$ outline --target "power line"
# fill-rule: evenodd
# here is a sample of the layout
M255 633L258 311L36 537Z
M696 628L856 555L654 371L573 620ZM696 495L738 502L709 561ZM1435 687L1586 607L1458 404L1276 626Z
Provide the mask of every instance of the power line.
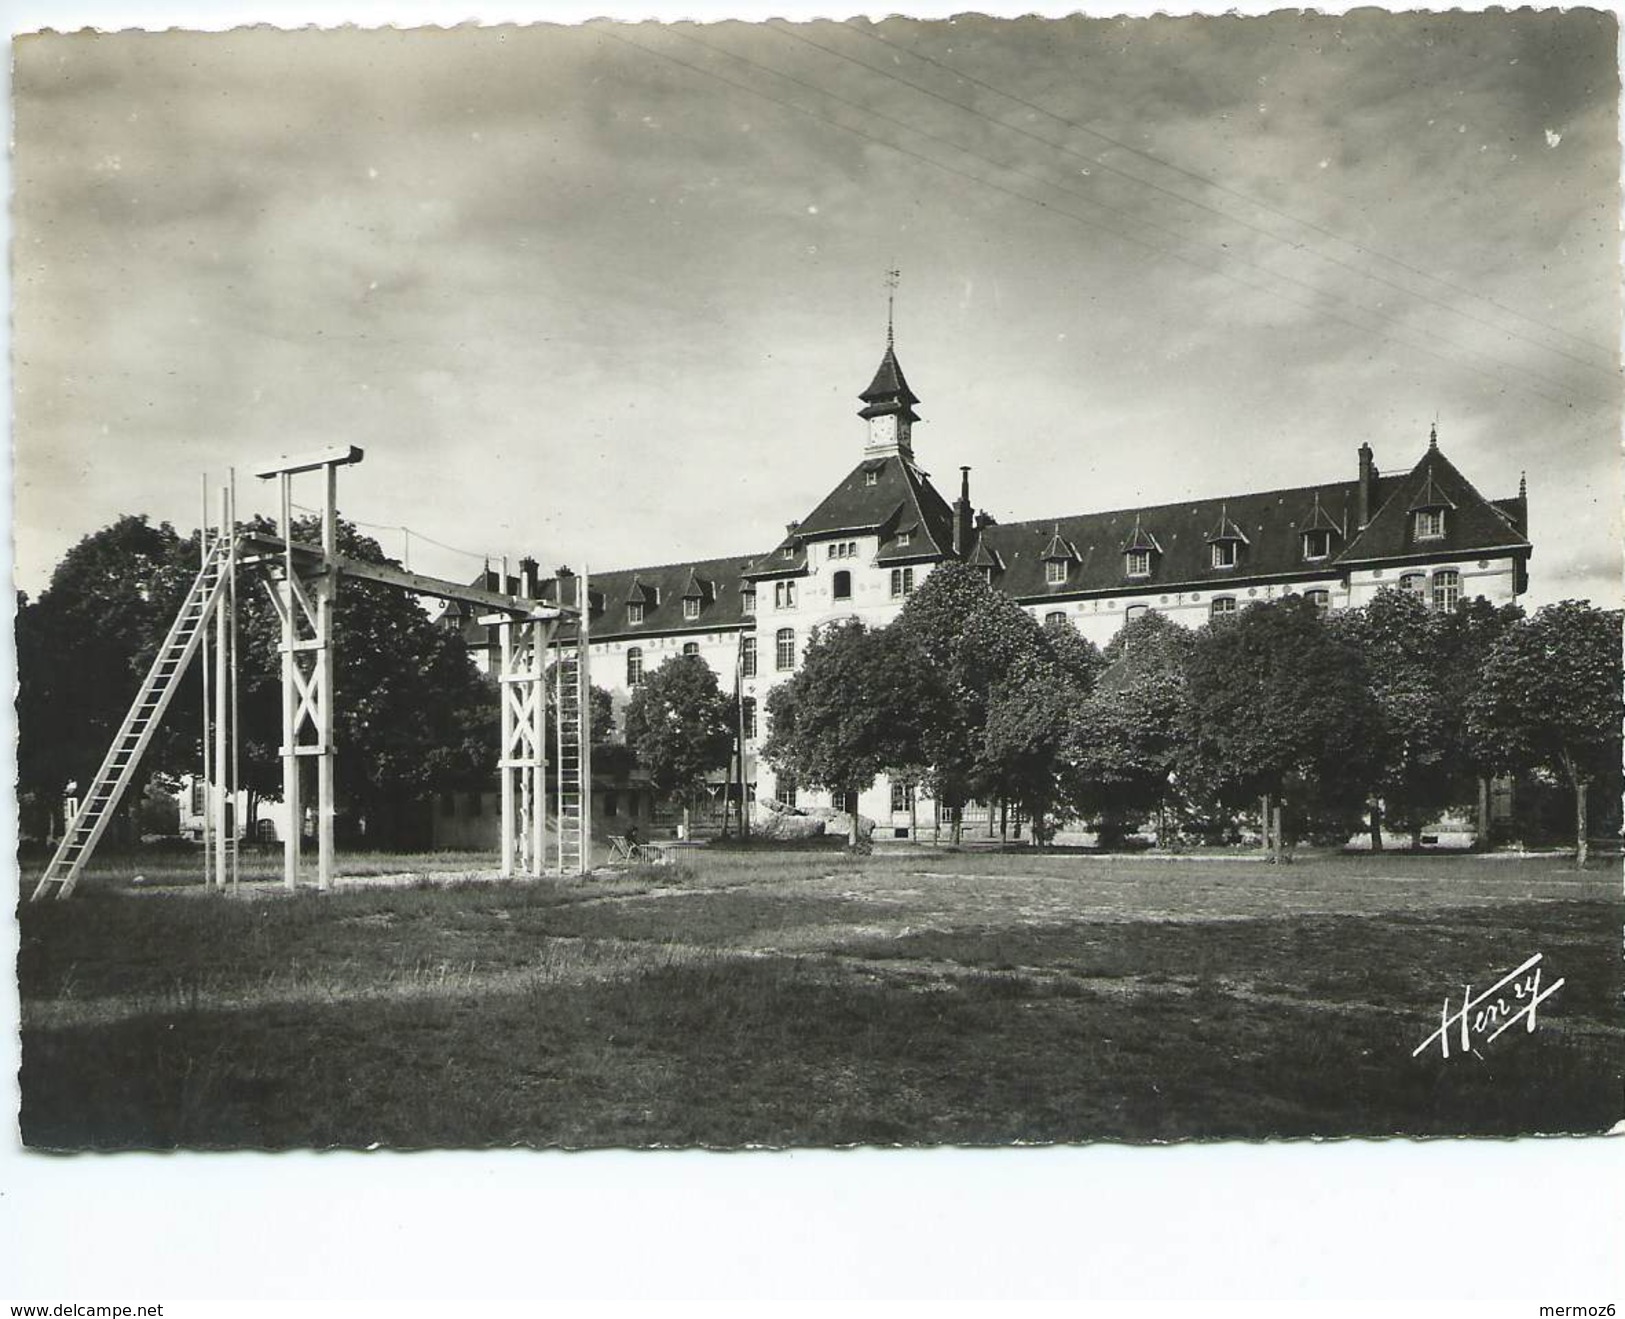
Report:
M1615 372L1573 354L1446 303L1385 276L1367 270L1203 202L1126 171L1101 159L994 117L901 76L814 41L781 24L769 24L769 28L783 36L948 105L995 126L1096 166L1102 170L1277 242L1284 241L1306 256L1332 264L1360 278L1380 283L1400 293L1476 323L1499 334L1517 338L1541 350L1559 355L1588 369L1614 376ZM1484 351L1457 344L1500 363L1504 361Z
M605 32L616 40L764 99L1005 194L1114 235L1154 253L1179 260L1206 274L1214 274L1250 289L1281 298L1307 310L1331 316L1359 329L1505 384L1500 376L1459 358L1445 356L1428 345L1394 337L1379 326L1366 325L1217 268L1203 264L1177 252L953 166L790 101L784 100L721 74L613 33ZM1222 244L1207 243L1163 226L1139 214L1100 201L1033 172L998 162L958 143L778 70L678 32L685 41L802 87L874 119L879 119L999 169L1031 179L1041 186L1074 196L1095 209L1124 216L1141 228L1151 228L1181 242L1193 242L1213 249L1221 257L1256 270L1270 278L1299 286L1316 297L1339 303L1379 320L1392 320L1384 313L1229 252ZM1555 389L1572 390L1571 386L1453 340L1441 340L1449 346L1481 356L1502 370L1512 371ZM1530 385L1513 385L1559 406L1567 401Z
M502 557L488 552L477 552L447 544L403 524L377 524L347 517L343 519L357 527L373 530L402 532L411 537L422 540L441 549L481 561L487 564ZM316 514L320 510L293 502L290 506L304 513Z
M1612 354L1613 350L1594 341L1531 317L1494 299L1419 268L1399 258L1361 244L1315 222L1287 212L1229 186L1203 172L1185 167L1089 126L1067 118L909 46L898 43L848 21L842 21L842 26L894 52L899 51L1063 125L1139 157L1159 167L1173 171L1267 213L1312 231L1376 260L1386 262L1419 277L1490 306L1542 330L1564 337L1593 351ZM1614 374L1614 368L1576 357L1560 348L1534 340L1528 341L1590 367ZM1125 176L1150 188L1158 185L1115 169ZM893 76L887 71L864 65L882 76ZM1286 236L1270 233L1300 247L1304 246ZM1089 157L1104 168L1114 169L1096 157ZM1448 308L1458 314L1467 315L1455 308ZM1498 326L1509 334L1517 332ZM1238 218L1219 212L1242 223Z

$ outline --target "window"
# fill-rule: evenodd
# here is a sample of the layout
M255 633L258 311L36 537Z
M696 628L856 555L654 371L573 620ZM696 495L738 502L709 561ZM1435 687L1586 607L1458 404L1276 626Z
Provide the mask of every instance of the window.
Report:
M777 783L775 791L775 798L782 805L793 807L797 805L797 785L793 779L786 777L780 777Z
M1129 577L1134 578L1149 577L1151 570L1150 553L1148 549L1131 550L1126 553L1126 572Z
M1460 598L1460 573L1453 569L1441 569L1433 574L1432 583L1432 604L1434 609L1447 612L1455 608Z
M878 483L878 470L873 471L869 471L865 473L865 486L876 486Z
M1329 529L1312 529L1304 533L1304 559L1309 560L1321 560L1329 557L1331 548L1331 533Z
M905 531L897 534L895 540L896 546L900 548L907 547L911 544L912 537L910 532Z
M981 570L987 585L991 586L993 581L993 573L994 571L992 566L984 566Z
M699 644L696 642L687 642L683 644L681 654L686 657L699 655Z
M1441 539L1444 535L1444 511L1441 507L1434 509L1423 509L1416 512L1415 537L1419 540Z
M840 600L850 599L852 593L850 572L842 570L836 572L833 577L832 588L833 599Z
M745 635L741 642L740 661L741 673L743 677L755 677L757 673L757 642L754 635Z
M1398 583L1401 590L1410 591L1425 597L1427 593L1427 579L1424 573L1414 572L1403 574L1400 578Z
M626 681L628 688L635 688L642 684L643 674L643 659L641 647L630 647L626 654Z
M741 603L742 614L746 616L753 616L756 611L756 593L753 588L742 592Z
M914 588L914 571L912 567L892 569L890 576L890 593L893 598L910 595Z
M831 542L827 548L827 558L832 560L836 558L841 547L839 543Z
M742 703L742 718L745 740L757 738L757 703L755 697L745 697Z
M1044 622L1046 626L1054 624L1064 624L1066 621L1066 614L1062 611L1050 611L1044 615Z
M641 624L644 620L644 604L640 602L630 602L627 607L628 624Z
M697 598L684 598L683 603L683 615L685 619L690 621L697 620L700 615L701 600Z
M912 807L915 797L914 785L893 779L891 785L891 805L890 809L894 812L906 812Z
M779 672L793 669L795 664L795 630L790 628L778 629L776 635L775 658L776 668Z
M1210 602L1210 618L1217 618L1235 613L1237 606L1236 598L1232 596L1217 596Z
M781 581L775 583L775 609L785 610L794 608L796 602L794 581Z
M1046 583L1052 585L1064 584L1067 580L1069 573L1069 563L1064 560L1048 560L1046 564Z
M1303 598L1317 610L1322 612L1329 611L1331 604L1330 592L1322 588L1316 588L1305 591Z
M1149 606L1142 604L1131 604L1125 607L1125 625L1146 614L1149 610Z
M1211 566L1215 569L1226 569L1235 567L1237 562L1237 542L1228 539L1211 542L1210 548Z

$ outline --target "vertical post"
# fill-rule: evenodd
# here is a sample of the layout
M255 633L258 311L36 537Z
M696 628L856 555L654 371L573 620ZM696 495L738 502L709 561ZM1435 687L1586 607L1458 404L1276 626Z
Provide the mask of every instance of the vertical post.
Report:
M291 474L284 472L279 475L281 529L284 542L283 580L280 585L283 608L281 612L282 652L283 798L288 818L284 839L284 884L291 891L297 888L303 825L298 754L297 701L296 611L300 608L295 585L292 546Z
M229 626L227 602L223 595L215 610L213 763L217 785L211 796L214 836L214 886L219 889L226 883L228 840L228 795L230 791L227 742L229 707ZM221 490L221 520L216 536L217 548L221 536L228 535L229 499L226 489ZM232 567L228 561L220 571L229 573Z
M317 618L317 638L315 687L318 697L318 859L318 885L323 891L332 888L334 853L335 796L334 705L334 658L332 640L332 623L338 580L334 562L336 552L336 465L329 463L323 467L322 537L323 573L316 584Z
M501 874L510 879L514 873L514 770L512 764L514 731L514 719L510 700L512 667L512 622L505 618L498 626L500 653L499 686L501 726L499 760L501 827Z
M205 888L218 879L213 870L215 801L216 791L211 716L213 711L210 654L209 619L203 616L197 621L200 632L199 655L202 691L201 715L202 723L202 781L204 786L200 827L202 846ZM199 530L200 552L200 570L207 565L209 553L207 474L203 475L201 493L201 517Z
M531 695L529 740L533 749L531 766L520 772L531 780L530 797L532 804L528 822L528 876L539 877L547 871L545 820L547 812L546 769L546 708L547 704L546 659L548 651L546 625L536 619L523 624L524 632L530 639L530 689ZM562 858L563 839L560 832L563 815L562 803L555 820L555 837ZM531 580L527 577L526 598L533 598ZM562 683L563 664L556 665L556 674Z
M241 784L240 764L239 678L238 671L239 644L237 609L235 469L229 469L227 533L231 538L228 547L228 579L226 600L229 617L229 641L231 654L229 711L230 717L230 782L233 794L233 812L234 844L231 854L230 883L235 890L240 874L240 857L243 822L237 815L236 796Z
M580 692L579 729L579 759L581 780L581 806L582 836L580 872L583 876L591 871L593 782L592 773L592 733L590 663L589 653L590 581L588 566L584 562L576 586L578 653L578 675Z
M739 797L740 815L740 837L742 842L749 842L750 815L747 788L745 697L743 663L745 631L742 627L737 638L735 667Z

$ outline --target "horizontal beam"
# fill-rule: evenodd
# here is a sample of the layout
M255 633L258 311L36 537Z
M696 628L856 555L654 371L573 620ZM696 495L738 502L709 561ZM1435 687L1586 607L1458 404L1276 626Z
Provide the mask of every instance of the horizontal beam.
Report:
M269 479L276 476L315 470L325 467L358 463L364 458L364 451L359 447L352 445L333 447L310 453L294 456L283 455L276 463L257 469L255 475L261 479Z
M341 575L369 580L396 587L413 594L485 607L509 617L515 616L542 621L576 616L573 609L561 609L534 601L411 572L391 565L375 563L340 554L325 557L319 548L294 542L291 547L295 559L315 573L330 567ZM290 548L282 539L258 533L244 533L239 539L239 554L281 556Z

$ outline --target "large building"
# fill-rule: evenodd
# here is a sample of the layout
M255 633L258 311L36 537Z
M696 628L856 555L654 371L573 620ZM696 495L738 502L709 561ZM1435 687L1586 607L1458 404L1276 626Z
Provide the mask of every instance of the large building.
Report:
M917 405L890 341L861 402L867 434L853 469L768 551L595 573L590 582L592 681L610 690L619 708L645 675L674 655L697 654L716 671L726 691L742 672L747 778L757 793L804 805L842 804L783 781L755 754L766 731L758 714L771 687L793 675L814 628L852 616L877 626L891 621L938 564L958 560L970 564L1042 622L1062 618L1100 645L1139 611L1156 610L1192 627L1249 603L1298 593L1327 611L1359 606L1385 585L1416 591L1434 608L1448 608L1467 596L1508 603L1527 590L1527 497L1485 499L1438 448L1436 430L1419 460L1401 475L1382 475L1369 444L1360 445L1348 478L1312 485L1021 522L999 522L970 503L970 467L961 467L958 494L951 505L916 462L911 438ZM906 836L912 819L932 817L928 803L912 814L905 786L881 781L859 798L883 836ZM542 595L575 603L567 577L543 582ZM452 615L477 650L490 644L470 618Z

